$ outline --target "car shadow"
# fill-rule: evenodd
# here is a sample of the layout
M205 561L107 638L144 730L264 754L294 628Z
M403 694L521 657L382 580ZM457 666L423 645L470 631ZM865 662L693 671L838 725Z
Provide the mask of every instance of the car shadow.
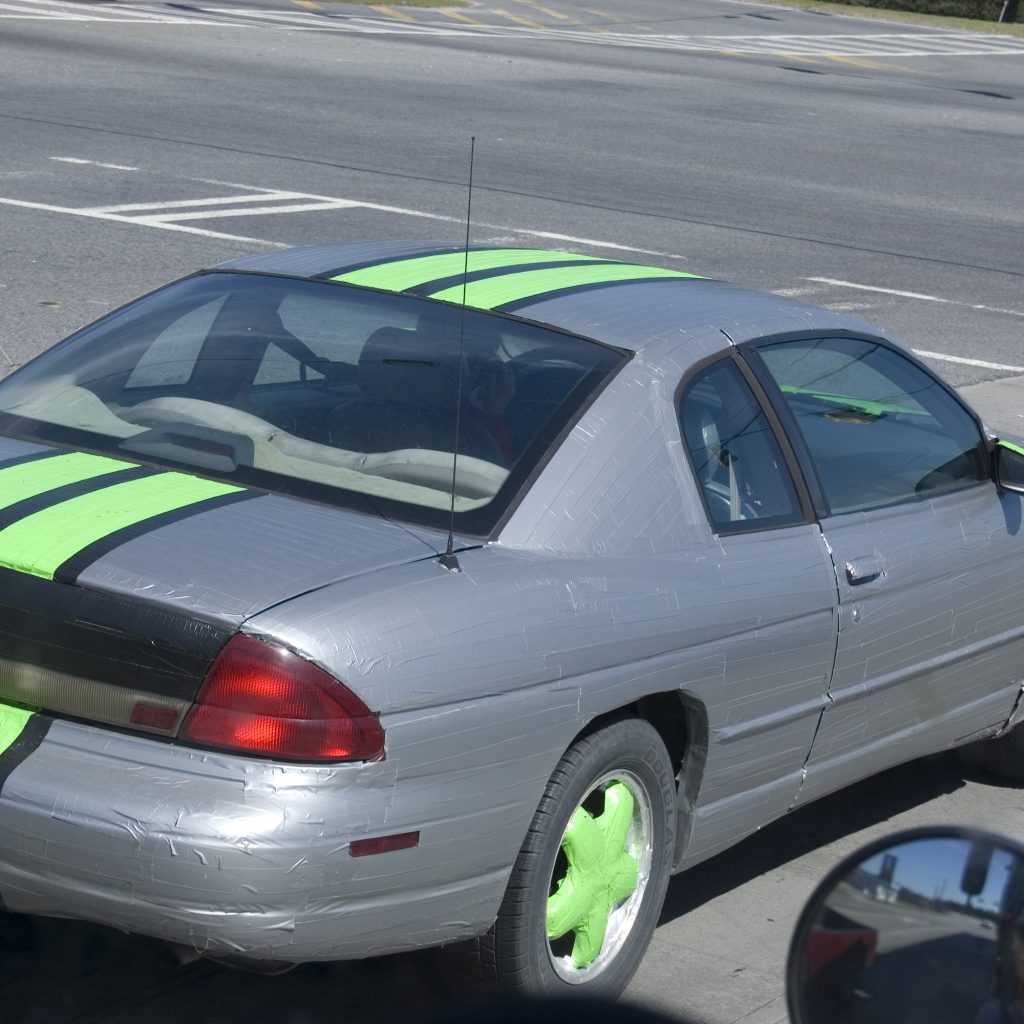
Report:
M966 769L951 752L927 757L893 768L801 808L763 828L738 844L678 876L670 884L659 925L663 925L762 875L851 834L881 823L940 796L959 790L976 770Z

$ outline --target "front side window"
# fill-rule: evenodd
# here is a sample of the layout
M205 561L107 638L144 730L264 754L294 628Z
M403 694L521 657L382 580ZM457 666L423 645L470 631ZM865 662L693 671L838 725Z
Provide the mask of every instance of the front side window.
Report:
M766 528L800 522L803 517L793 480L771 427L747 383L730 357L700 371L685 387L680 404L680 415L685 446L712 522L718 532Z
M622 351L509 318L427 300L331 283L263 275L216 272L186 279L141 299L87 328L0 382L0 431L25 438L84 448L174 468L192 467L209 476L432 525L447 526L454 495L455 529L486 535L505 512L520 487L586 401L626 359Z
M937 379L882 342L842 337L792 340L759 346L757 350L799 426L832 513L843 513L929 497L967 487L989 478L980 431L974 419Z

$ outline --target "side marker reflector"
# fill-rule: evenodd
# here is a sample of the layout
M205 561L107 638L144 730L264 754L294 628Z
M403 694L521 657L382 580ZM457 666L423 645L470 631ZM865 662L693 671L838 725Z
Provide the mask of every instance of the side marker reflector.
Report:
M387 836L352 841L349 847L350 857L361 857L399 850L414 848L418 846L420 833L416 831Z

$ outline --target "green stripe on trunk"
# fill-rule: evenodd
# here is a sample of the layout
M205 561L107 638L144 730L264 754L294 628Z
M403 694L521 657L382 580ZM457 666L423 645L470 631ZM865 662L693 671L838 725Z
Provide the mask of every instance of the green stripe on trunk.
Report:
M694 279L697 275L666 269L624 264L602 264L598 266L582 266L515 272L470 283L466 288L465 305L482 309L495 309L507 304L541 296L549 293L578 287L632 281L667 279ZM462 302L463 288L461 284L431 294L431 298L454 302Z
M0 565L50 580L61 564L91 544L139 522L207 500L243 490L237 486L204 480L177 473L167 473L117 484L68 500L30 515L0 531Z
M0 510L57 488L107 474L136 468L136 464L85 453L71 453L41 459L5 468L0 470Z
M33 712L17 707L6 704L0 702L0 754L7 750L19 737Z
M467 267L466 251L402 259L383 263L335 276L332 280L391 291L403 291L462 274ZM596 261L609 262L598 257L562 252L532 249L493 249L489 250L471 250L468 255L468 273L540 263Z

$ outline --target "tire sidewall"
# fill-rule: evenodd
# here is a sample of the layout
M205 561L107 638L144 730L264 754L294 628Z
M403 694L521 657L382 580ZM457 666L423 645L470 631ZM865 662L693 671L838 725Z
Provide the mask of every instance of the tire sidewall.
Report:
M642 719L623 719L607 725L576 742L565 754L551 777L513 872L513 883L527 888L526 902L517 916L529 990L533 994L547 996L581 995L613 998L623 990L641 962L659 917L670 875L675 836L675 782L669 756L656 730ZM549 956L547 933L547 891L568 821L599 778L618 771L631 773L644 789L650 806L652 860L644 896L623 948L593 979L580 984L570 983L556 972Z

